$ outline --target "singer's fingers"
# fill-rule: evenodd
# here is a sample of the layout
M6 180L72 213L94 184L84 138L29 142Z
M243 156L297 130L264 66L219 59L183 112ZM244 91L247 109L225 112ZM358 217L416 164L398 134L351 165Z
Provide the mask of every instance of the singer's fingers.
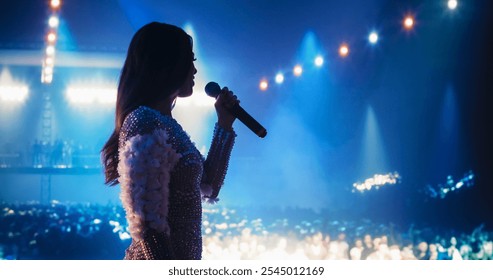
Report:
M231 102L232 106L236 104L238 104L241 102L239 101L237 96L233 94L231 100Z
M218 101L225 106L229 108L239 103L239 101L236 95L234 95L233 91L231 91L226 87L225 87L221 90L221 94L218 97Z

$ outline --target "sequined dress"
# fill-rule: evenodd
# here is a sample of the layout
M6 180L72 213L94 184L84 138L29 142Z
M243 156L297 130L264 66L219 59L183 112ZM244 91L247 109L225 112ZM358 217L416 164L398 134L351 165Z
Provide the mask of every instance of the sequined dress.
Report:
M118 170L121 189L120 198L125 210L132 242L125 254L125 259L201 259L202 247L201 225L202 221L202 201L215 202L223 183L228 166L229 159L236 135L234 131L227 131L216 124L210 149L205 160L181 126L170 116L163 115L158 111L142 106L127 115L120 131L119 142L119 159Z

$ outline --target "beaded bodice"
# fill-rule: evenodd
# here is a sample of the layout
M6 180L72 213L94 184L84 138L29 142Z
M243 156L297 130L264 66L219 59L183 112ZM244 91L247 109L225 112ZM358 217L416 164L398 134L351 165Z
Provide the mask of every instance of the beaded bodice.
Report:
M141 106L127 116L120 132L120 171L122 189L121 198L126 210L133 242L127 250L126 259L170 258L175 259L200 259L202 250L201 221L202 211L201 198L215 199L223 182L235 136L234 132L226 132L216 126L213 142L206 161L177 121L170 116L166 116L150 108Z

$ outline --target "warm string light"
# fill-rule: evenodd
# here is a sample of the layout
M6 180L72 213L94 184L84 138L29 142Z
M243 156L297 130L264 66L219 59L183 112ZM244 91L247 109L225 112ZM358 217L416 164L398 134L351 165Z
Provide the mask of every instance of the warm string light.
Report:
M340 46L339 51L339 55L342 57L347 57L349 53L349 46L345 43L344 43Z
M403 25L404 29L409 30L407 31L412 30L415 24L415 20L413 16L409 15L405 17L403 21Z
M296 65L293 69L293 74L297 77L301 76L303 72L303 69L301 65Z
M48 23L49 27L53 28L57 28L59 25L59 18L56 16L54 15L49 18Z
M55 62L55 55L56 49L55 47L57 39L57 34L58 28L60 21L58 16L58 12L61 6L61 0L50 0L50 7L52 11L52 15L48 18L48 25L49 29L46 38L46 42L45 55L42 63L41 82L47 84L52 83L53 79L54 68Z
M53 31L51 32L47 35L47 39L49 43L53 43L55 42L57 37L55 33Z
M262 91L266 91L268 88L268 84L267 79L266 81L265 79L261 81L259 85L259 86Z
M51 0L50 3L51 8L55 10L60 8L61 2L60 0Z
M409 31L413 30L416 25L416 21L415 16L409 13L402 20L402 25L405 31ZM338 50L338 54L341 58L345 58L349 56L350 52L350 46L346 43L340 43ZM380 36L376 31L372 31L372 32L368 34L368 42L372 45L376 45L380 40ZM319 55L313 58L313 63L316 68L321 68L325 63L324 57ZM304 70L300 63L292 68L292 72L294 77L301 77ZM285 77L282 72L278 72L274 79L275 83L281 84L285 81ZM259 88L263 91L268 90L269 81L264 78L259 82ZM453 10L457 8L458 4L458 0L448 0L447 5L448 9ZM283 71L284 73L289 71Z

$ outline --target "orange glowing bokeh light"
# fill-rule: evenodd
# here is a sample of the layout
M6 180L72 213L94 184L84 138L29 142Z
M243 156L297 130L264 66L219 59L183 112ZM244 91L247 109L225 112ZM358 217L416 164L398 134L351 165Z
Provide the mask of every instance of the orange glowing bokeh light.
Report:
M50 3L51 8L56 9L60 8L61 2L60 0L51 0Z
M403 21L403 25L406 30L410 30L414 27L415 21L414 17L410 15L409 15L405 17Z
M54 32L50 32L49 34L48 32L47 38L48 42L52 43L55 42L56 38L56 34Z
M303 71L303 69L301 65L296 65L293 69L293 71L294 75L298 77L301 76L301 75Z
M339 54L341 57L345 57L348 56L349 52L349 48L347 44L345 43L344 43L340 46L339 50Z
M268 81L264 79L260 82L259 87L262 91L264 91L268 89Z

